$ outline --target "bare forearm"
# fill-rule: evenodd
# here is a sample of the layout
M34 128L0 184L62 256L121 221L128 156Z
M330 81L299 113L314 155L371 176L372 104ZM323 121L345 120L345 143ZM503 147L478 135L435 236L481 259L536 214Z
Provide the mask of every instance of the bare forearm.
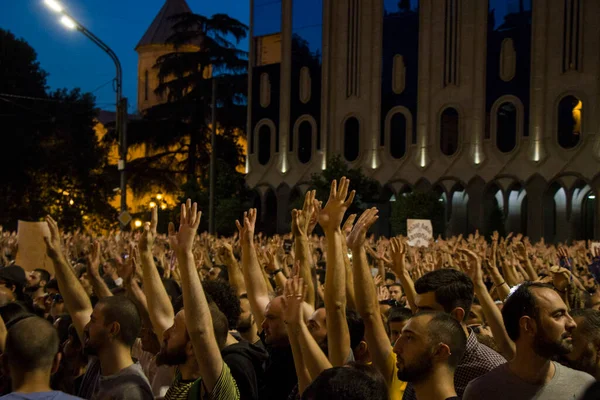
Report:
M244 243L242 246L242 269L247 291L248 299L250 303L252 312L258 323L261 323L265 317L265 308L269 301L268 289L261 270L255 248L253 243Z
M347 358L350 347L349 331L346 319L346 272L343 259L342 246L342 235L340 229L325 233L328 247L325 285L325 305L328 324L328 342L329 356L331 361L334 366L342 366Z
M185 317L187 330L191 339L198 364L200 374L209 393L213 389L221 373L223 365L223 360L215 338L212 319L209 307L204 293L203 288L196 271L193 253L177 254L181 275Z
M306 302L315 307L315 289L313 283L311 272L310 255L310 250L308 238L300 235L295 237L295 252L296 258L300 263L300 275L308 286Z
M174 312L173 307L153 260L151 253L142 253L140 258L143 272L143 287L148 303L148 309L153 328L158 337L162 338L164 332L172 326L174 319Z
M332 365L310 333L305 323L301 322L300 324L291 327L293 333L292 334L297 336L305 365L310 375L311 381L315 379L320 373L326 369L332 368Z
M499 346L500 352L507 360L512 360L515 354L516 348L514 342L509 337L504 325L502 315L499 309L496 305L483 282L483 281L475 283L475 293L482 307L483 312L488 325L490 326L495 342Z
M408 272L405 268L404 271L395 271L400 280L409 306L412 312L416 312L415 297L416 299L416 292L413 281Z
M113 295L108 287L105 282L96 271L87 275L90 277L91 282L94 292L99 299L107 297L112 297Z
M237 261L233 255L229 255L231 256L226 258L226 265L231 286L236 290L238 297L247 292L242 271Z
M500 272L494 268L490 275L493 281L497 288L498 297L502 301L507 298L510 291L510 287L504 279Z
M529 258L527 257L525 258L526 266L526 271L528 275L529 280L532 281L536 281L539 279L539 275L538 275Z
M351 262L348 255L348 250L346 242L342 237L342 249L345 269L346 285L347 307L354 310L356 309L356 305L354 287L354 279L351 268Z
M305 365L303 356L299 340L298 335L294 334L291 326L288 325L286 326L290 343L292 350L295 368L298 379L299 396L300 394L301 396L305 389L309 386L312 381L308 370Z

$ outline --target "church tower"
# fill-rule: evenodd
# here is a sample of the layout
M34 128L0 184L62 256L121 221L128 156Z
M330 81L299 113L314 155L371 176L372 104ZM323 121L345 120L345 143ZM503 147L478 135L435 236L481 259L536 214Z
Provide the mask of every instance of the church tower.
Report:
M155 91L159 84L158 74L158 70L154 67L158 58L164 55L175 51L174 46L167 41L174 33L172 17L181 13L192 12L185 0L167 0L140 41L137 45L135 49L138 54L138 111L141 113L147 109L165 101ZM197 51L199 47L191 45L179 46L178 51Z

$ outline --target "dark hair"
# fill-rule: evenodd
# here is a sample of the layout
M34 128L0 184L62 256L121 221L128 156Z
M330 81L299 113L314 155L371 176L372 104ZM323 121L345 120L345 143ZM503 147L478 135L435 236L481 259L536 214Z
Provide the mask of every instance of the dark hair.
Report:
M571 318L582 317L583 321L577 324L577 329L581 331L582 335L586 337L590 340L596 340L600 339L600 311L593 309L578 309L570 311Z
M41 268L39 268L34 270L34 271L40 273L40 279L41 281L45 281L47 283L49 282L51 277L50 273L46 270Z
M59 343L62 344L68 339L69 333L69 328L72 324L72 320L70 316L71 315L66 314L58 317L59 320L57 328L56 327L59 337Z
M536 300L530 288L544 288L554 290L551 285L534 282L525 282L520 285L509 296L506 300L502 309L502 314L506 331L510 338L515 342L520 336L519 320L524 316L528 316L537 320L539 316L539 312Z
M57 279L52 279L48 281L45 287L46 291L49 289L55 289L55 290L59 291L58 284L56 280Z
M458 365L466 350L467 338L461 324L448 313L427 311L414 315L417 317L424 315L431 315L432 318L427 325L427 330L429 339L432 344L443 343L449 347L451 353L448 359L449 367L454 370Z
M165 270L162 266L158 265L158 261L155 261L157 264L156 268L160 277L163 278L165 274Z
M141 328L141 318L135 304L129 298L122 296L104 297L98 301L98 304L103 306L102 312L104 316L105 325L115 322L119 323L120 327L120 333L119 338L122 343L128 347L132 347L135 341L139 336Z
M215 336L219 349L224 349L225 345L229 331L229 326L227 320L227 318L223 312L221 312L215 303L209 303L209 308L213 325Z
M210 296L221 312L224 313L227 319L230 329L236 329L238 320L241 314L241 308L240 301L235 290L228 282L217 280L215 281L203 281L202 284L206 295Z
M364 339L365 330L365 326L364 321L361 317L358 312L352 309L346 308L346 319L349 329L351 350L356 349Z
M9 325L16 319L25 315L30 315L29 310L23 305L19 302L12 302L0 307L0 315L4 321L7 328L9 328Z
M388 323L393 322L403 322L409 320L413 315L413 314L410 309L403 307L396 306L391 308L388 314L388 318L387 319Z
M396 277L394 273L390 272L386 272L385 275L385 280L391 280L395 282L396 281Z
M166 291L168 296L170 297L173 307L175 303L178 298L182 295L182 291L180 286L179 285L174 279L169 279L165 278L161 280Z
M50 323L42 318L31 316L16 323L8 330L5 354L7 363L20 369L28 372L38 370L44 368L51 368L55 357L58 352L59 346L59 337L57 332Z
M417 294L422 294L430 292L434 292L436 302L441 305L448 314L454 309L458 307L463 308L465 312L463 321L468 317L474 297L474 286L472 281L465 273L452 269L443 269L430 272L419 279L415 282L415 290Z
M217 278L227 282L229 281L229 276L227 268L225 265L216 265L215 267L219 268L220 270L219 274L218 274Z
M325 370L308 386L302 395L302 400L362 400L366 399L373 400L386 400L390 397L387 385L384 379L370 366L363 366L359 367L355 365L348 367L337 367Z

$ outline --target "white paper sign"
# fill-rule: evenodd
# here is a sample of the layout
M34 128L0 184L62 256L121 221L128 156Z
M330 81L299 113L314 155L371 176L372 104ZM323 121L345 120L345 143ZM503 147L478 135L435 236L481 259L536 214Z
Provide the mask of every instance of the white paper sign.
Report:
M408 245L415 247L428 247L430 242L433 237L432 224L430 220L419 220L407 219L407 227Z
M593 242L592 241L590 251L591 249L592 256L595 256L596 252L596 249L600 249L600 242Z
M49 229L46 222L31 222L19 221L17 237L18 241L18 249L15 263L21 267L26 271L32 271L37 268L42 268L47 270L53 275L54 271L53 264L46 254L46 247L43 237L50 237Z

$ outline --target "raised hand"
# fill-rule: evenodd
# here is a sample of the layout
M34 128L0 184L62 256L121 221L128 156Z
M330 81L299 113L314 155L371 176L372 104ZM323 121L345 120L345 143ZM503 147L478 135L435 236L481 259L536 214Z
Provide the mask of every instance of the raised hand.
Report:
M287 280L284 287L283 306L284 309L283 314L285 324L294 325L298 325L305 322L303 320L302 305L306 296L307 288L303 279L295 275L294 277Z
M358 250L364 247L366 240L366 234L369 229L375 223L379 217L377 215L378 209L374 207L373 208L365 210L361 215L358 220L354 225L353 229L347 237L347 244L350 249L354 250Z
M139 250L136 245L132 244L129 250L129 258L122 264L117 267L118 268L117 273L123 280L126 285L130 284L133 278L135 277L138 266L139 254Z
M318 217L322 209L322 201L315 201L314 204L314 209L313 213L309 222L307 233L309 235L311 235L318 222Z
M482 265L481 258L474 252L467 249L463 248L458 251L466 257L467 261L460 264L464 272L470 277L474 284L483 283L483 278Z
M151 213L151 221L148 223L147 221L144 225L143 231L139 238L138 243L138 247L142 253L151 253L154 243L156 239L157 235L158 214L157 207L153 207Z
M385 286L379 286L377 289L377 296L378 302L391 300L390 299L390 296L388 288Z
M54 261L64 259L63 248L63 244L58 226L55 220L50 216L46 216L46 221L48 225L50 233L50 237L44 236L44 240L46 244L47 252L48 257Z
M407 244L402 240L396 237L391 239L390 243L391 245L391 251L392 261L398 274L403 274L406 270L406 264Z
M346 220L342 228L342 231L345 235L347 237L351 234L357 215L358 214L351 214Z
M340 180L339 189L336 180L332 181L330 195L326 205L320 212L318 216L318 221L325 232L331 232L339 229L344 215L346 211L353 201L355 195L355 191L352 191L348 196L348 190L350 181L344 177Z
M248 212L244 212L243 225L236 219L236 225L238 229L241 244L246 245L253 244L254 240L254 234L256 221L257 211L255 208L251 208Z
M94 241L90 250L90 252L87 258L88 262L89 273L93 275L99 276L100 258L101 251L100 247L100 243L98 241ZM122 264L116 264L119 265L124 265Z
M192 203L189 198L186 203L181 205L181 209L180 224L178 232L175 231L175 227L173 223L169 223L169 242L172 249L180 255L188 254L192 254L194 242L200 222L202 213L197 210L197 203Z
M311 220L315 210L315 200L316 190L306 192L303 208L302 210L292 210L292 232L294 236L308 236L308 232Z

